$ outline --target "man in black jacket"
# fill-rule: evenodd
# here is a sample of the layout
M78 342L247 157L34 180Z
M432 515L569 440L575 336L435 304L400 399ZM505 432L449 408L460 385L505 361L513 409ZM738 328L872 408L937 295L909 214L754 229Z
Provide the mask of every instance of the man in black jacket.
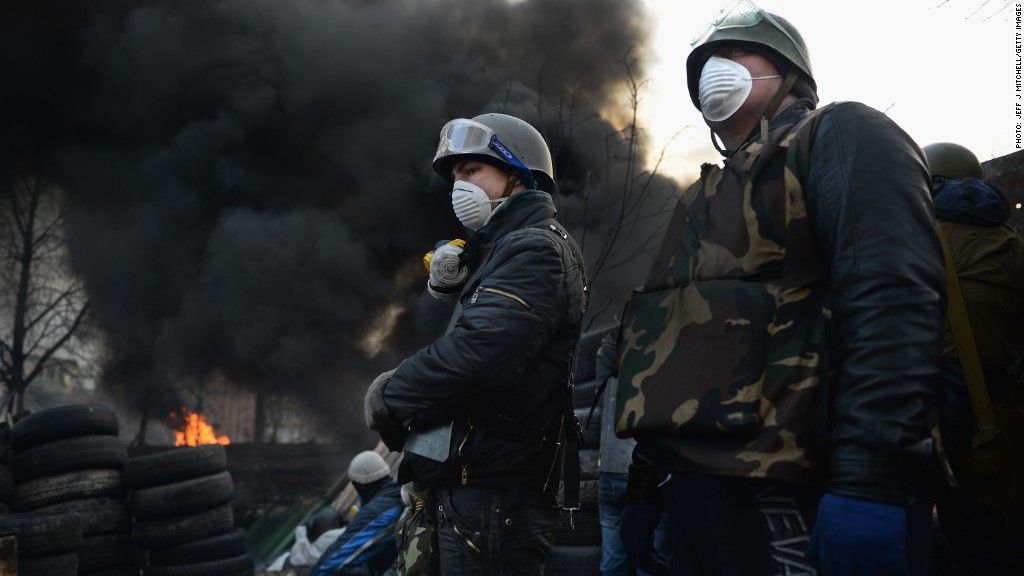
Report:
M550 152L540 133L521 119L501 114L484 114L474 118L453 120L444 126L432 167L453 185L452 205L461 222L474 233L463 249L462 262L470 271L460 293L456 318L448 333L376 379L366 394L367 422L392 450L406 449L399 480L412 480L417 490L429 488L427 500L438 526L440 569L442 574L542 574L545 556L551 546L559 515L556 499L561 469L565 407L573 353L578 340L585 305L584 270L578 247L555 219L556 212L550 194L555 190ZM431 451L409 447L419 433L440 434L442 454L422 455Z
M704 164L700 180L683 193L641 293L631 298L620 337L616 433L637 439L621 533L628 552L649 572L669 573L668 565L653 551L652 533L662 506L669 510L673 533L673 574L768 576L777 574L922 575L927 568L931 501L925 496L926 478L938 470L928 416L936 386L945 279L929 193L929 176L920 148L884 114L858 103L844 102L817 109L816 86L804 42L793 24L746 1L732 3L693 43L686 67L691 99L720 140L724 166Z

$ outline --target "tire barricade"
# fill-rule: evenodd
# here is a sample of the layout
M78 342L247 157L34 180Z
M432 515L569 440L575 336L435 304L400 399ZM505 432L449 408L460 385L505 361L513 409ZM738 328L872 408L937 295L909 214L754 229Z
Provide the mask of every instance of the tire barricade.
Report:
M133 533L134 542L147 558L143 571L144 576L199 576L216 574L226 576L251 576L255 573L254 561L249 553L244 531L234 526L234 517L231 503L234 491L232 479L226 467L226 454L223 446L214 444L195 447L182 447L128 459L124 468L125 481L130 490L128 499L129 509L134 520Z
M127 507L123 467L127 458L125 444L118 436L118 421L115 413L106 406L82 404L61 406L34 413L18 421L10 431L10 446L13 456L10 469L13 488L13 513L0 514L0 530L13 528L17 532L19 575L45 574L51 576L105 574L138 574L136 551L131 535L131 520ZM0 500L6 490L0 485Z

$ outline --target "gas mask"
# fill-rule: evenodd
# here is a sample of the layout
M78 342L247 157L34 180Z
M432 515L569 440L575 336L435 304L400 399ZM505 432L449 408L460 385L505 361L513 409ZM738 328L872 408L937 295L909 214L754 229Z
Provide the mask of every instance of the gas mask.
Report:
M698 86L699 101L705 118L710 121L719 121L726 120L738 111L750 94L753 80L776 78L781 75L767 76L752 78L746 67L734 60L713 56L708 59L701 73Z
M465 181L455 181L453 186L452 199L452 205L455 214L462 224L473 231L477 231L487 223L492 213L492 203L502 203L505 199L491 200L483 189L476 185Z

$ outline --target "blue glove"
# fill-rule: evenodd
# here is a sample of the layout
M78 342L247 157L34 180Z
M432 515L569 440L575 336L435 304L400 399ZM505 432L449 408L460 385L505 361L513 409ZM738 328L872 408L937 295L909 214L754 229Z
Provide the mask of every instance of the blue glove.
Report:
M906 554L907 526L907 510L901 506L825 493L820 502L816 522L806 554L807 559L818 562L820 576L910 576L910 570Z
M662 506L651 503L628 503L623 508L620 535L627 556L634 564L638 568L650 574L670 574L670 565L666 558L655 549L654 544L655 530L659 523L662 512Z

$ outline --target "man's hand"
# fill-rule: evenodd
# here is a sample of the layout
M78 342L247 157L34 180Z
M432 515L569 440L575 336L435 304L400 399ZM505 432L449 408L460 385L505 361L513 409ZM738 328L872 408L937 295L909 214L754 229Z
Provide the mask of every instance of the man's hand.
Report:
M668 560L654 548L655 530L659 523L663 509L661 505L650 503L628 503L623 507L620 534L627 557L640 569L650 574L670 574L670 566Z
M670 563L654 546L656 529L659 523L663 509L663 498L661 485L664 475L656 469L642 444L638 443L634 448L628 474L627 485L620 529L620 535L627 557L640 569L654 575L663 574L670 574Z
M399 450L404 442L406 432L400 421L391 414L383 400L383 392L397 368L380 374L372 383L367 390L364 400L364 416L368 427L379 434L386 445L393 451Z
M818 562L820 576L909 576L910 570L906 555L907 523L907 511L902 506L826 493L822 498L819 506L816 523L806 554L807 559Z

